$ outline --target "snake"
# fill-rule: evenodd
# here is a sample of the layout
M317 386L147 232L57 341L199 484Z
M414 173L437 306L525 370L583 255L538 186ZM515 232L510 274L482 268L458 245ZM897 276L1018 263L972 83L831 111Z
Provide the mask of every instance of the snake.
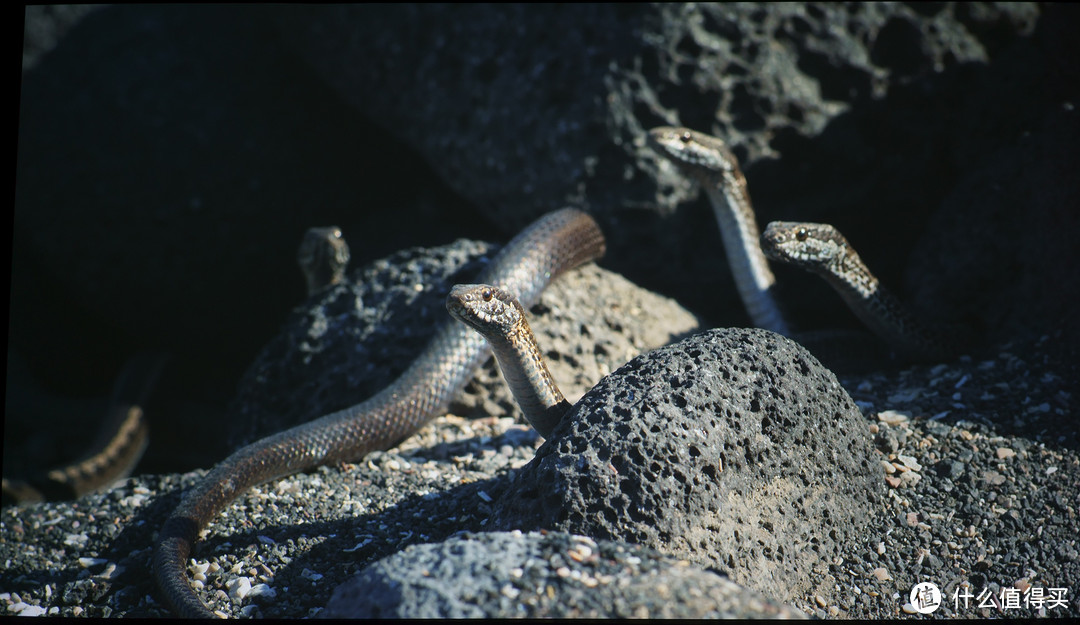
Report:
M652 148L671 162L685 175L697 181L706 192L719 226L726 256L740 297L751 319L756 326L791 337L789 325L775 295L776 280L759 245L760 232L747 188L747 184L736 157L721 139L685 128L664 126L650 129L647 139Z
M793 333L775 294L775 278L768 265L768 259L800 266L824 277L861 321L905 359L916 361L947 359L954 356L972 341L965 328L950 328L951 332L921 322L879 283L844 237L831 225L772 221L760 236L755 213L736 157L721 139L686 128L663 126L648 131L648 143L658 152L705 188L720 228L726 253L740 297L755 325L816 346L814 352L826 356L821 333ZM860 351L856 345L848 345L840 353ZM835 356L829 360L837 364Z
M88 493L100 490L129 475L142 457L149 442L149 428L142 408L168 359L165 353L142 352L135 355L124 365L114 384L106 416L94 441L80 458L72 463L21 479L2 478L3 498L5 502L27 503L76 499Z
M922 322L895 296L880 283L845 237L831 224L774 221L768 224L761 238L761 246L767 257L803 268L822 277L842 298L851 311L892 348L909 360L940 360L955 356L965 344L963 332L946 332L940 328Z
M363 402L269 436L241 448L209 470L192 488L188 489L159 532L153 555L153 573L166 604L179 616L210 618L214 617L186 579L185 565L200 531L240 494L258 484L327 464L357 461L372 451L390 448L445 411L488 355L486 341L473 330L451 319L446 319L423 351L395 381ZM547 283L570 269L603 256L607 244L596 222L586 213L568 208L549 213L527 227L500 250L478 277L479 282L494 284L519 295L523 305L532 306Z
M454 285L447 298L446 307L451 316L475 330L488 341L504 378L527 420L546 439L571 406L553 380L525 315L525 309L513 295L493 285L483 284Z
M149 426L142 406L167 360L164 354L141 353L135 356L126 364L115 382L111 402L97 438L79 460L24 479L2 478L3 502L26 503L74 499L101 489L129 475L144 453L149 441ZM338 226L309 228L303 237L297 253L297 260L306 281L309 296L326 287L343 281L351 253Z
M298 249L297 261L305 278L308 294L310 296L328 286L341 283L345 276L345 270L350 259L350 250L343 237L342 230L335 225L325 227L314 227L307 230Z

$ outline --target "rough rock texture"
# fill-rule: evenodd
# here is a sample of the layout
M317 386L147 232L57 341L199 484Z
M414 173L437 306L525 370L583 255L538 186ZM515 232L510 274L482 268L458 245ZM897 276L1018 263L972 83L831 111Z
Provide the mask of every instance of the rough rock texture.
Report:
M711 330L632 360L587 393L518 476L497 507L495 528L550 529L642 544L722 569L738 582L784 601L812 590L829 597L831 590L821 576L846 543L860 542L881 501L880 468L874 458L859 411L833 375L800 346L771 332L754 329Z
M1080 245L1076 245L1080 224L1080 185L1063 183L1075 179L1077 147L1080 143L1080 124L1076 123L1078 98L1059 106L1010 144L985 155L985 165L963 176L929 221L928 228L911 252L906 275L912 302L941 302L941 308L954 311L954 317L977 321L992 336L1003 336L1001 330L1019 323L1048 332L1065 329L1064 339L1076 346L1078 334L1067 320L1075 316L1080 297L1080 285L1075 268L1080 265ZM995 94L984 93L980 101L990 108ZM968 128L973 137L982 134L976 126ZM1027 72L1026 67L1016 67L1014 73ZM1080 85L1080 74L1070 79ZM1020 76L1010 76L1014 82L1022 82Z
M1077 27L1075 10L1048 7L1046 23L1038 24L1043 8L1028 4L852 4L728 3L535 7L298 7L282 22L284 34L349 102L417 149L453 187L503 227L522 224L554 203L587 207L615 232L609 266L734 326L745 324L704 199L674 218L658 217L698 195L694 186L642 144L643 131L658 124L685 125L724 137L742 158L761 223L778 218L833 222L857 245L872 267L903 293L963 257L977 257L946 284L976 285L1000 275L988 265L1015 262L1022 266L1077 257L1067 240L1054 236L1079 186L1068 179L1078 152L1034 154L1031 163L1044 171L1024 170L998 181L1008 192L975 197L984 212L1002 213L1027 224L1019 233L1005 220L991 220L977 237L963 226L936 231L948 245L920 245L929 219L962 179L993 168L996 154L1049 124L1078 128L1076 70L1063 60L1076 52L1064 22ZM937 291L918 290L920 311L950 319L970 315L986 322L995 340L1019 329L1052 330L1055 315L1034 317L1015 305L1017 288L1041 295L1065 281L1071 294L1079 281L1059 271L1020 273L1017 282L997 281L980 299L959 299ZM805 327L854 322L835 295L797 271L782 279ZM1039 249L1031 261L1009 245L1018 235ZM1049 186L1049 194L1029 194L1029 186ZM1007 254L987 254L986 239ZM986 300L1004 313L984 314ZM1074 234L1079 224L1067 218L1067 231ZM921 259L907 258L917 244Z
M890 89L963 63L986 62L998 47L1034 29L1037 7L941 7L923 13L912 7L891 4L803 5L732 3L723 5L616 6L612 5L516 6L493 10L481 6L299 7L284 13L283 29L334 87L359 109L419 149L460 192L503 223L519 223L553 203L586 202L605 213L627 203L653 204L653 191L636 175L628 181L619 161L646 154L637 141L648 124L665 119L716 132L745 149L749 164L777 153L777 135L814 136L860 99L886 97ZM664 203L669 210L685 198L686 182L679 182L680 191ZM438 123L449 116L455 124Z
M277 336L263 349L242 380L227 422L232 430L233 447L367 399L394 380L419 353L441 323L455 323L445 311L445 297L454 283L471 283L496 250L494 245L462 240L447 246L404 250L355 271L352 279L316 294L294 312ZM671 300L645 290L608 271L590 265L565 274L546 289L530 313L530 322L554 376L571 402L578 398L602 377L635 356L701 327L697 319ZM463 416L522 416L491 360L450 410Z
M1058 335L1005 345L991 357L840 378L865 416L862 427L881 455L880 481L889 491L863 541L849 541L821 577L837 589L830 600L810 592L790 602L817 618L896 619L914 611L907 605L910 588L919 581L934 580L950 598L935 615L971 618L1080 617L1080 598L1073 592L1080 579L1080 452L1080 440L1075 425L1077 368ZM253 489L219 515L195 550L189 576L205 567L201 597L223 615L292 618L317 615L336 589L368 565L414 544L442 541L459 531L490 532L493 509L541 444L535 432L510 418L468 419L451 416L441 417L393 450L371 454L362 463L325 468ZM162 617L168 614L149 574L153 537L185 488L201 475L197 472L181 475L139 475L79 501L0 509L0 614L15 615ZM951 598L956 591L999 593L1027 589L1067 588L1065 604L1002 609L980 607L974 599L954 607Z
M246 365L302 297L303 286L291 259L305 228L333 223L346 230L358 265L409 246L446 244L460 237L502 241L532 216L570 202L598 214L613 243L603 264L707 317L710 325L745 325L704 198L669 215L695 191L637 140L645 127L676 122L727 136L743 159L760 219L809 219L836 223L885 281L919 308L947 319L972 314L987 325L989 341L1007 340L1017 332L1047 333L1076 301L1075 213L1077 122L1076 10L1066 5L1000 4L777 4L397 7L119 5L95 9L75 23L58 10L29 10L21 103L12 269L11 346L46 393L74 398L105 395L122 363L140 349L172 351L174 358L161 383L158 429L144 464L149 470L191 469L199 460L183 452L216 427ZM783 298L796 304L800 330L856 323L825 285L791 271L779 272ZM45 418L9 410L8 419L76 433L75 441L93 437L85 414ZM932 217L946 202L968 206L956 219ZM5 439L8 450L31 435L24 427ZM950 279L920 290L939 273ZM1021 145L1023 168L1009 155ZM1080 345L1071 326L1065 340Z
M724 577L643 547L559 533L512 533L464 534L437 544L415 545L367 567L361 574L337 588L321 617L337 618L806 618L803 613L739 586Z
M612 242L605 265L709 317L709 325L744 324L704 198L668 216L693 190L635 139L657 123L680 123L732 137L762 217L835 222L884 280L920 308L947 318L973 311L988 327L988 350L972 358L845 381L872 423L883 409L912 410L909 421L877 432L889 491L884 524L867 529L873 549L852 542L825 575L841 588L830 601L805 594L796 605L818 616L898 617L912 583L931 576L947 589L1076 588L1080 577L1075 367L1080 335L1071 319L1077 283L1077 49L1080 12L1067 4L891 4L566 6L536 20L533 7L463 6L415 19L413 8L376 8L354 23L336 18L346 8L120 5L95 10L66 30L55 45L30 43L23 77L15 197L9 358L25 362L23 383L57 399L105 395L129 354L149 348L175 352L153 409L152 442L141 472L185 470L212 462L194 452L223 439L222 415L244 368L303 296L293 252L306 227L334 223L345 229L358 264L410 246L445 244L459 237L504 241L516 228L489 219L530 219L520 208L551 210L539 197L570 197L600 216ZM222 515L194 556L221 568L209 573L204 598L230 615L306 616L358 568L414 542L438 540L460 529L481 531L510 469L527 463L538 439L511 419L467 421L446 416L390 454L375 454L360 466L328 468L255 490ZM194 476L144 475L78 502L2 510L0 600L6 614L165 615L146 572L153 533ZM6 405L5 421L7 460L34 428L70 460L96 429L86 411L24 413ZM780 267L777 273L805 328L820 328L848 314L824 284ZM965 616L1078 616L1075 592L1066 606L1008 611L947 604L938 614ZM241 578L283 590L274 597L229 597ZM521 143L527 164L494 157ZM351 83L354 70L387 80ZM49 38L49 30L28 24L27 37ZM350 36L360 55L342 55ZM34 455L47 465L65 456Z

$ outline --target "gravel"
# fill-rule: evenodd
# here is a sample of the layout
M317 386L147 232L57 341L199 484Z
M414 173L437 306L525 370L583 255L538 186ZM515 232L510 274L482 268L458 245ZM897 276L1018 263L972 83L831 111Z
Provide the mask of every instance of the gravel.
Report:
M321 617L338 618L408 617L415 618L597 617L640 618L805 618L804 614L744 588L722 576L644 547L556 532L524 533L516 531L508 532L465 533L438 544L414 545L365 569L363 573L338 588Z
M889 487L878 525L869 529L871 548L849 549L823 573L835 588L833 603L806 596L795 598L793 606L818 617L889 618L904 614L910 590L917 581L933 581L945 598L935 616L1080 616L1076 593L1080 572L1076 494L1080 491L1080 459L1075 422L1075 370L1050 337L1002 346L989 356L840 378L864 414L866 433L893 472L880 472ZM254 489L221 514L195 552L196 567L206 567L205 597L217 611L230 616L300 617L318 614L336 588L369 564L414 544L440 541L459 531L481 532L514 471L528 463L541 441L535 433L508 417L468 420L450 415L437 420L392 451L375 453L356 465L329 466ZM201 472L181 475L140 476L75 502L5 508L0 515L0 608L7 614L44 614L62 616L166 616L148 573L153 535L177 500L178 488L192 485ZM998 596L1026 588L1065 588L1066 605L1053 607L981 608L975 599L987 590ZM228 593L239 584L256 588L234 603ZM975 598L954 608L953 593L968 590Z

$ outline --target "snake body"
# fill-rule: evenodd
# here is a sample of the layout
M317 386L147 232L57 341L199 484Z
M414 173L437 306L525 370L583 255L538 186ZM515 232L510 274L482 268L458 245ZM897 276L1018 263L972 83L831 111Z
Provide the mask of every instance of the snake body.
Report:
M948 334L921 322L894 296L882 286L844 236L833 225L799 222L770 222L761 239L761 246L769 258L799 266L822 277L835 289L858 318L899 353L910 360L933 360L949 358L956 355L963 343L956 333Z
M546 439L571 406L556 385L546 365L527 320L523 306L509 293L491 284L454 285L448 296L446 306L451 315L479 332L490 344L504 378L528 421Z
M148 444L149 430L142 406L167 359L163 354L139 354L126 364L115 385L109 411L98 438L80 460L25 479L2 479L3 501L23 503L74 499L104 487L128 475L141 458ZM343 280L350 253L339 227L312 227L306 232L298 249L297 260L306 281L309 295Z
M255 442L235 452L208 472L197 485L185 493L180 503L160 531L154 554L154 573L164 597L179 616L213 617L185 578L185 565L198 533L235 498L249 488L263 482L329 463L355 461L374 450L387 449L416 431L429 420L445 412L452 398L460 391L487 354L482 336L449 319L417 358L397 380L366 401ZM601 256L606 248L603 236L593 219L580 211L565 209L549 214L530 225L499 252L479 278L482 282L494 283L519 294L527 306L535 302L544 286L564 271Z
M114 384L108 412L97 437L86 453L77 461L25 479L2 479L3 501L25 503L74 499L103 488L129 475L141 458L149 442L149 429L142 407L155 385L168 357L161 353L139 353L126 363Z
M791 332L773 292L776 280L759 245L760 233L747 189L746 180L739 167L737 159L720 139L685 128L659 127L648 131L649 144L658 152L672 162L685 174L700 183L707 193L720 229L725 251L738 292L750 317L756 326L789 336Z

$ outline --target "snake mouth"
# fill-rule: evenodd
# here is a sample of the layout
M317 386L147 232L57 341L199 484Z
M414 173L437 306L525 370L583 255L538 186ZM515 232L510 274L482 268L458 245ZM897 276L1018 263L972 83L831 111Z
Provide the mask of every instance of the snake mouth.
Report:
M466 285L460 284L453 286L447 296L445 304L448 313L454 318L464 322L470 326L475 327L477 323L475 316L467 303L477 285Z

